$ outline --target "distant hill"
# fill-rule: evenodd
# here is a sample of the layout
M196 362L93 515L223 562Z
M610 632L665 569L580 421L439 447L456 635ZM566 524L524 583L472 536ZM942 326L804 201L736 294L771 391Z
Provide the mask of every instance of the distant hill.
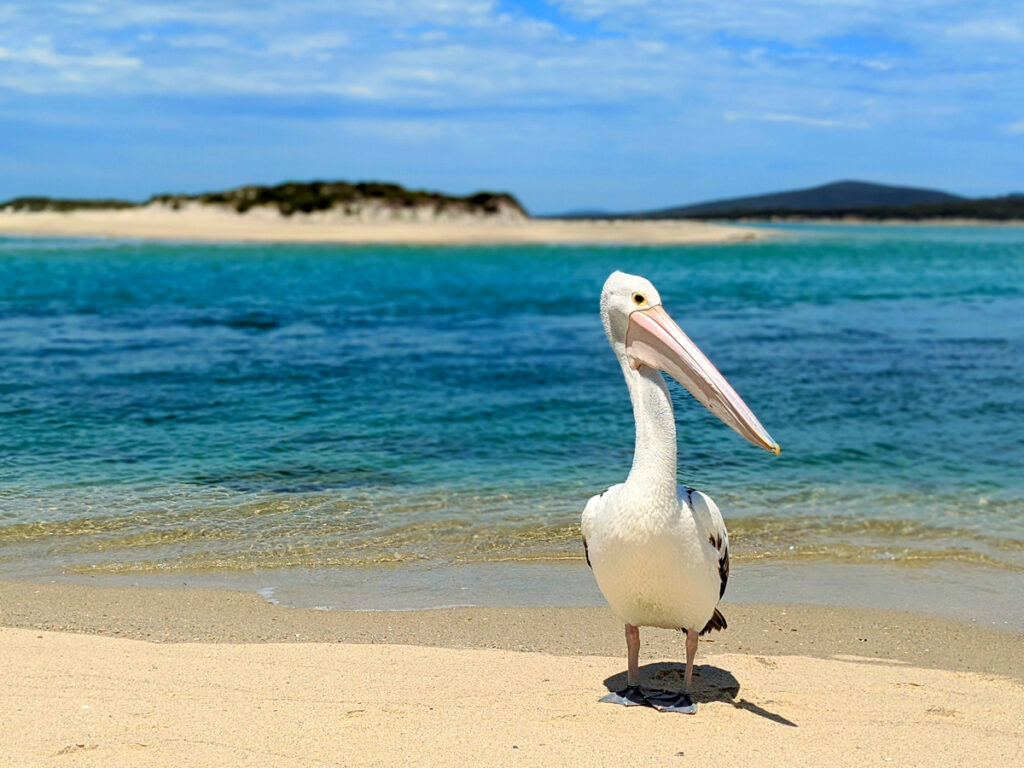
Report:
M424 210L433 214L452 213L486 216L503 214L524 217L528 215L516 198L509 193L483 191L462 197L422 190L410 190L394 183L377 182L313 181L309 182L288 182L273 186L250 185L228 190L189 195L181 194L159 194L142 203L119 200L89 200L40 197L19 197L0 204L0 210L66 212L75 210L120 209L159 205L177 209L189 203L227 207L241 214L258 207L276 208L284 216L335 209L357 216L368 210Z
M596 219L607 218L614 215L609 211L605 209L593 208L579 209L556 214L543 215L539 218L576 219Z
M811 188L759 195L717 200L641 213L629 214L629 218L685 218L704 217L727 218L747 217L765 212L779 215L787 213L802 214L826 211L856 210L873 208L951 203L962 201L966 198L936 190L894 186L858 181L839 181Z

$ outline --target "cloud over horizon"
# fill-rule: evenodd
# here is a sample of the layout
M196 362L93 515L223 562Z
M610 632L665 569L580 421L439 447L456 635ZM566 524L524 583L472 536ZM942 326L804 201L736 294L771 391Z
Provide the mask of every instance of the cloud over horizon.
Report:
M309 177L382 178L454 191L496 186L516 192L536 212L581 207L640 208L804 185L849 176L940 187L970 194L997 193L1023 185L1019 122L1024 110L1024 3L910 1L906 3L773 1L736 3L611 0L418 0L225 2L100 0L78 3L39 0L7 3L0 10L0 197L26 193L141 196L166 189L194 189Z

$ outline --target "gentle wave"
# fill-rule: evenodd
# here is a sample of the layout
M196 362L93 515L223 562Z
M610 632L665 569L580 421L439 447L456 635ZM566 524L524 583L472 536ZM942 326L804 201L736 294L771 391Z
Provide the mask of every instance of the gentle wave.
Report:
M588 496L624 478L632 457L632 415L626 391L600 326L596 299L608 271L622 269L652 276L670 312L718 365L784 447L778 459L752 449L674 386L681 480L712 494L728 519L736 561L813 558L914 565L943 559L1011 570L1024 566L1024 325L1024 230L809 228L799 237L729 247L425 248L157 244L63 240L0 240L0 449L0 576L35 567L40 573L367 566L386 564L580 558L578 515Z
M580 529L576 523L550 524L540 519L526 519L514 524L484 525L473 519L422 521L390 526L356 518L301 520L301 506L257 503L247 507L181 518L174 515L148 520L149 528L139 530L139 520L126 517L0 526L0 544L10 550L35 551L41 546L70 573L97 572L117 573L157 571L307 567L360 567L415 562L450 563L489 561L555 560L581 558ZM991 536L966 529L933 526L909 520L838 519L834 517L779 517L769 515L739 518L730 522L731 550L736 561L814 559L862 563L889 562L902 565L918 565L948 560L1014 570L1024 570L1024 541ZM257 525L252 524L254 515L264 517ZM248 528L236 524L249 519Z

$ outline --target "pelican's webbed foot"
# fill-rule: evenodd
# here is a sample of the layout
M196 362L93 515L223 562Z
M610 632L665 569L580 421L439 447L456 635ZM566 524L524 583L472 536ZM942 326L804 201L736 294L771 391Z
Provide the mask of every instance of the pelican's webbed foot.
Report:
M686 714L696 714L697 707L688 694L680 691L669 691L649 689L642 689L646 703L659 711L666 712L674 712Z
M643 689L634 685L617 692L611 692L600 699L600 702L616 704L624 706L646 706L648 705L643 692Z
M626 706L650 706L662 712L674 712L686 714L694 714L698 708L689 695L683 692L652 689L636 686L630 686L620 691L610 693L600 699L601 703L611 703Z

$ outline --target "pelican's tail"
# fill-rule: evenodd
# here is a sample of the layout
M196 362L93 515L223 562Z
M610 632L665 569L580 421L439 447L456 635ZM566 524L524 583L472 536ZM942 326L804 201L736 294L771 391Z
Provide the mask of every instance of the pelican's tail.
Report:
M716 630L720 631L727 628L727 623L723 614L716 608L711 619L699 634L702 635L706 634L712 630Z

